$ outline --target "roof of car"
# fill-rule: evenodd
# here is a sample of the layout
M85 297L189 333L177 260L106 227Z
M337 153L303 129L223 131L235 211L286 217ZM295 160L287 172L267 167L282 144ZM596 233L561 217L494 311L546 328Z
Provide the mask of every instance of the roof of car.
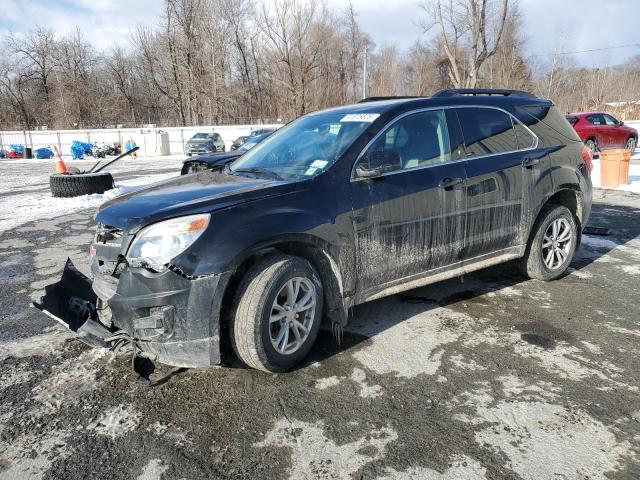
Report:
M591 115L600 114L604 114L604 112L579 112L575 113L569 113L564 116L575 116L579 117Z
M359 113L377 113L381 114L396 110L410 110L416 108L425 108L443 106L470 105L485 105L501 107L515 103L519 104L548 106L553 103L549 100L540 98L526 92L507 90L472 89L461 90L452 89L439 92L430 97L372 97L366 98L355 104L341 106L323 110L322 113L352 114ZM501 92L499 93L485 93L487 92ZM466 93L475 91L479 93Z

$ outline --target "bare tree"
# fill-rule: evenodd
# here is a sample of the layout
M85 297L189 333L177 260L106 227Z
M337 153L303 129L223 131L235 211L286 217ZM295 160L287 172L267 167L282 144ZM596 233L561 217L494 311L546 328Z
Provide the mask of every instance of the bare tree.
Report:
M21 81L34 82L37 90L41 97L40 119L36 120L46 124L51 122L52 107L51 102L52 90L51 79L55 65L53 58L56 45L56 39L53 31L39 26L24 36L19 36L11 34L7 36L6 43L9 53L16 61L16 68L20 71Z
M456 88L475 87L478 80L478 74L484 63L495 54L501 41L509 6L508 0L428 0L421 5L427 16L422 23L423 29L427 31L435 27L438 29L438 38L445 53L449 64L448 75L451 82Z

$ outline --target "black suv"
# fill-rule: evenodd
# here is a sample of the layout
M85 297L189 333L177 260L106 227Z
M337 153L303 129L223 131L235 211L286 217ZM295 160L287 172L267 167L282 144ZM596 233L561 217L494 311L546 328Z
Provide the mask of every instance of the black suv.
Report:
M266 371L286 371L302 360L312 347L323 319L338 332L348 321L348 310L355 305L517 258L526 277L552 281L565 272L579 243L591 209L591 154L551 102L517 90L444 90L429 98L370 98L357 104L311 113L285 126L232 163L215 170L181 176L110 200L97 213L98 230L92 248L93 285L68 263L62 281L49 287L40 307L64 321L88 343L106 346L127 342L137 354L172 365L194 367L221 363L221 345L228 343L246 365Z

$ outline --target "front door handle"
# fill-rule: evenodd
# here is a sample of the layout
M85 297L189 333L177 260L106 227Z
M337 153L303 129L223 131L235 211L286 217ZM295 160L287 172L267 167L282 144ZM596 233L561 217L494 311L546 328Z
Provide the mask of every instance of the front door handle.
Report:
M540 158L529 157L525 157L523 161L522 162L522 166L526 168L530 168L536 165L540 162Z
M463 182L463 178L454 178L446 177L440 181L438 186L443 189L448 190L459 184Z

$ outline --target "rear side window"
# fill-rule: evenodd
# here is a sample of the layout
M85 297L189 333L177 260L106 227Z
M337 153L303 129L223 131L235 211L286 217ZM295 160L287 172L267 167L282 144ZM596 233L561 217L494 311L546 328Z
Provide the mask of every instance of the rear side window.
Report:
M502 111L488 108L462 108L457 110L458 115L462 129L466 148L467 156L472 157L516 151L519 149L515 130L510 116Z
M579 120L578 117L572 116L567 116L566 118L567 120L572 126L576 124L578 121Z
M590 123L594 125L606 125L606 122L604 116L600 114L593 114L595 115L590 115L586 117L586 120Z

